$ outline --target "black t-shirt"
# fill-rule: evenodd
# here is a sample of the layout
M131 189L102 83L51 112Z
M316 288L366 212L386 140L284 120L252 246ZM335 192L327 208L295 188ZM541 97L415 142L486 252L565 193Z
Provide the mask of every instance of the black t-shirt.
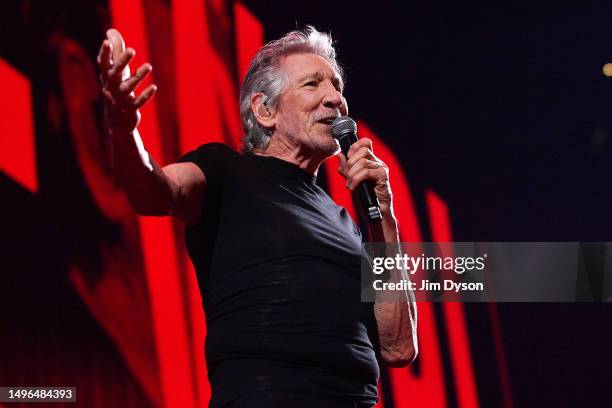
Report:
M203 170L207 183L200 224L186 228L187 247L195 267L202 295L207 325L206 354L212 393L211 407L221 406L248 392L277 389L319 394L365 402L376 402L376 386L379 370L372 340L374 322L372 304L360 302L360 276L361 234L344 208L337 206L316 183L312 175L292 164L276 158L237 153L222 144L205 144L179 160L193 162Z

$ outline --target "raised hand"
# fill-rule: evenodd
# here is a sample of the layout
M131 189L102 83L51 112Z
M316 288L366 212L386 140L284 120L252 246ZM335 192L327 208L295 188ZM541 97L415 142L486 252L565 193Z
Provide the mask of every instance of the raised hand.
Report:
M133 132L138 125L141 117L139 108L149 101L158 88L153 84L144 89L137 97L134 90L152 70L152 66L147 63L141 65L131 76L129 65L135 54L134 48L125 48L125 43L119 31L110 28L106 33L107 38L102 43L97 59L100 71L100 78L105 105L105 115L111 132L119 134Z

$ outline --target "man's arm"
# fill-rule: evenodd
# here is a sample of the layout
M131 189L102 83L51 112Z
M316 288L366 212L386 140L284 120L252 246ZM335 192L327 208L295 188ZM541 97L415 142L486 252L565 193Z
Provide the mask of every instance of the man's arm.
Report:
M120 33L116 30L110 28L97 56L105 105L105 115L108 132L111 138L114 168L119 182L136 212L142 215L176 215L189 224L196 223L200 217L201 205L206 183L205 175L198 166L192 163L176 163L161 168L147 152L137 129L140 119L140 108L149 101L156 91L156 85L150 85L137 96L134 90L152 70L151 64L143 64L130 76L129 63L136 53L132 48L126 48Z
M394 291L393 297L385 296L384 292L377 291L374 307L374 312L377 324L382 360L391 367L403 367L411 363L416 357L418 352L417 333L417 311L413 293L409 291ZM370 181L375 185L375 192L380 202L383 218L380 223L370 223L369 228L369 241L374 242L382 242L390 244L394 251L399 249L399 237L397 221L394 215L392 201L392 194L389 183L387 166L373 154L371 140L363 137L350 147L348 154L348 161L341 155L339 156L341 164L339 171L347 180L347 188L354 190L361 182ZM397 282L402 279L401 270L390 271L389 282Z
M391 296L385 291L377 291L374 306L374 311L378 329L382 358L390 367L404 367L411 363L416 357L418 353L417 330L417 310L413 292L411 290L401 291L394 290ZM371 242L382 242L393 244L387 256L394 257L400 249L397 222L392 211L386 211L381 208L383 219L381 223L369 225L369 238ZM387 282L399 282L403 279L401 270L392 269Z

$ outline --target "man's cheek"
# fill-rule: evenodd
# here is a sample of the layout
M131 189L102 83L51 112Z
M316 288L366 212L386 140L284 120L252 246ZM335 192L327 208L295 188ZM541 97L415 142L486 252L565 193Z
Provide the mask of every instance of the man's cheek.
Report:
M340 111L342 116L348 116L348 104L346 99L343 95L342 98L342 104L340 108Z

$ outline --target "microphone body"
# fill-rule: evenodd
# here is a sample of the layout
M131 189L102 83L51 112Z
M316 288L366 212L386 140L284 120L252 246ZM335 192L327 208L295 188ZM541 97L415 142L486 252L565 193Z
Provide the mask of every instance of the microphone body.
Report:
M357 126L354 120L345 116L336 118L332 124L332 136L338 141L342 152L348 160L347 154L351 145L357 142ZM382 216L378 199L374 192L374 188L371 182L366 181L359 184L356 189L360 198L361 203L366 213L367 220L371 222L373 221L378 222L382 220Z

